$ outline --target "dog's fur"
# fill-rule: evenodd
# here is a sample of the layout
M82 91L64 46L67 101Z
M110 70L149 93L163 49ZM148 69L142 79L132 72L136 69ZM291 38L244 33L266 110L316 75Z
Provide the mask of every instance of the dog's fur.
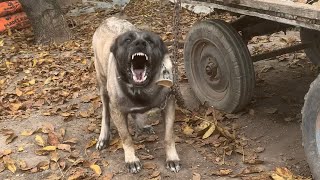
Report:
M137 124L140 128L144 128L143 121L146 117L145 112L153 108L162 108L165 121L165 139L166 160L167 166L171 171L178 172L180 169L180 161L175 146L173 130L173 125L175 117L175 98L171 93L171 89L167 87L161 86L156 83L161 75L161 67L164 63L169 63L168 66L172 66L167 49L160 37L154 33L137 30L132 24L127 21L115 18L109 18L104 21L94 33L93 40L94 59L100 93L103 105L101 129L100 135L96 147L99 150L107 146L110 136L110 120L111 118L117 129L123 144L125 160L130 172L135 173L141 171L141 164L138 158L135 154L132 138L128 131L128 125L127 120L129 114L136 120ZM138 84L133 81L129 66L132 53L143 52L149 56L150 66L147 71L147 78L143 84Z

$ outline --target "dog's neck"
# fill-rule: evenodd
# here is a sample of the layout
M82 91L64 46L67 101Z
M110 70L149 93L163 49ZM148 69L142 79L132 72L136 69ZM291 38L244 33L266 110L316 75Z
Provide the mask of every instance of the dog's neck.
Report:
M125 93L128 98L133 102L143 106L143 105L147 105L152 104L153 99L149 97L154 97L155 93L156 94L162 93L160 92L165 89L170 89L156 84L156 80L154 79L150 80L150 83L145 86L141 87L132 85L132 84L127 81L119 76L118 77L119 81L119 85L123 93ZM168 90L171 91L171 90L172 89Z

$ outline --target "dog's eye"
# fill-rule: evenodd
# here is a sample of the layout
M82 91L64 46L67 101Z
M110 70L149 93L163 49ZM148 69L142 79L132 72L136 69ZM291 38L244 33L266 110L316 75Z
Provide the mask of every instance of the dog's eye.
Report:
M130 43L132 40L128 38L124 40L126 41L124 42Z
M145 40L150 44L153 44L153 41L149 39Z

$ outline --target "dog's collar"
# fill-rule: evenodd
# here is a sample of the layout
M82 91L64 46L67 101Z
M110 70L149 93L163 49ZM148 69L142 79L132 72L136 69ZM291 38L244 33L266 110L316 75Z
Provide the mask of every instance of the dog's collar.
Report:
M141 89L143 88L135 86L131 84L122 78L120 77L122 76L117 76L118 80L119 78L120 87L124 87L124 86L128 88L130 94L135 95L140 95L141 93Z

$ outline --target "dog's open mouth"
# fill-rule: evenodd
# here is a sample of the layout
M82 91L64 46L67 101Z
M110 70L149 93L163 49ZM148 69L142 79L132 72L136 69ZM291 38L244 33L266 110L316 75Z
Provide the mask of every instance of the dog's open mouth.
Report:
M133 77L134 82L136 83L140 83L140 84L144 82L147 78L147 67L149 63L148 60L149 60L147 55L141 52L137 52L139 53L134 53L131 57L131 69Z

